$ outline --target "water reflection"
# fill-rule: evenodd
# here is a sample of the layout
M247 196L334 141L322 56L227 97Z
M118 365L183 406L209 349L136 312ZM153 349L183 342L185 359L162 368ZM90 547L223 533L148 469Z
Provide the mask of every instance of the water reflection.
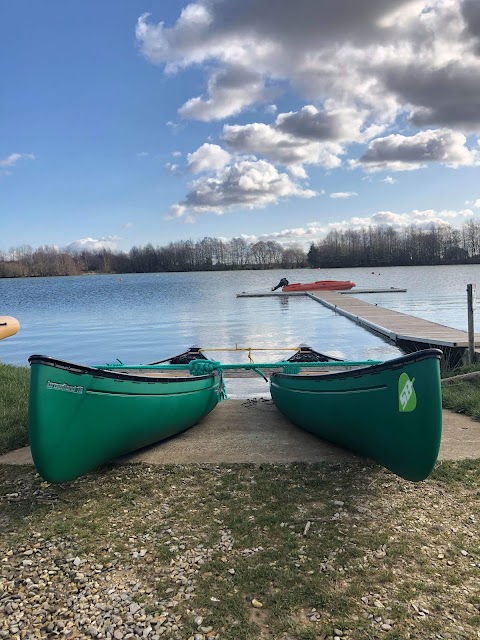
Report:
M22 327L17 335L0 342L0 359L5 362L26 365L29 354L40 353L89 364L112 361L118 358L125 362L148 362L178 353L193 345L225 347L234 345L278 347L278 351L269 352L269 360L282 358L281 347L307 344L317 350L339 357L353 359L388 359L401 353L395 346L308 298L300 297L235 298L236 292L262 289L269 291L272 283L286 274L280 270L276 272L254 271L211 273L134 274L57 278L0 279L0 314L17 317ZM293 270L286 275L290 281L306 282L318 279L352 280L362 287L407 287L407 294L376 294L360 296L366 301L462 329L466 329L466 283L480 281L480 264L466 267L412 267L386 268L372 274L372 269L344 270L323 270L312 277L312 270ZM225 362L238 361L239 353L222 356Z

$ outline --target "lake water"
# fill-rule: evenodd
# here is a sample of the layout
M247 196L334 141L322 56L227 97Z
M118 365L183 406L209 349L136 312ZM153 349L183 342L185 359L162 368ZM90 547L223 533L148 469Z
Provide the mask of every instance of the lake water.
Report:
M237 292L272 288L284 275L291 282L307 282L319 279L353 280L359 287L407 287L407 293L365 294L359 297L373 303L460 329L467 330L466 284L480 282L480 265L466 266L402 267L371 269L289 270L109 275L48 278L0 279L0 315L16 316L22 326L15 336L0 342L0 361L25 366L29 355L36 353L87 364L114 362L117 358L126 363L143 363L170 357L193 345L204 347L277 347L277 351L254 354L255 362L275 360L289 355L280 347L294 347L302 343L335 356L350 359L388 359L401 354L398 348L308 298L299 297L235 298ZM228 362L248 361L245 353L212 353L212 357Z

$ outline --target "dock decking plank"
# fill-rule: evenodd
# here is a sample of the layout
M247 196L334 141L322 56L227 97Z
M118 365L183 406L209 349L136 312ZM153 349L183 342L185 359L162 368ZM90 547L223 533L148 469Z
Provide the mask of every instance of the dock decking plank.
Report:
M391 339L398 340L407 340L413 342L422 342L435 343L453 347L468 347L468 332L449 327L433 322L381 307L350 296L346 297L334 291L323 291L315 294L307 293L310 298L351 319L363 326L371 329ZM475 345L480 347L480 335L475 335Z
M237 293L237 297L299 296L307 296L316 301L350 319L360 325L388 338L394 342L403 341L432 344L442 346L468 348L468 333L463 331L410 315L385 308L356 298L354 294L381 292L399 292L407 290L392 288L383 289L362 289L343 291L286 292L278 291L273 292L263 291L256 291ZM475 335L475 346L480 348L480 335Z

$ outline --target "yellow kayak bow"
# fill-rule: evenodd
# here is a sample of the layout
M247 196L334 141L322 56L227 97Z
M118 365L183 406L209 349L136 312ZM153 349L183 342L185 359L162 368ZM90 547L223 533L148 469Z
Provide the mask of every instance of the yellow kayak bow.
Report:
M14 317L6 316L0 316L0 340L11 336L17 333L20 327L20 323Z

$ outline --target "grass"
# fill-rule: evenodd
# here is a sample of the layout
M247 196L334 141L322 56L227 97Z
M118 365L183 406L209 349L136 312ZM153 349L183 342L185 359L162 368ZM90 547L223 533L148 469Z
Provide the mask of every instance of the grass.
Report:
M28 401L29 369L25 367L19 367L11 365L0 364L0 455L14 449L28 444L28 431L27 427Z
M480 460L440 464L427 482L415 484L405 482L374 465L357 463L341 464L244 465L152 467L111 465L74 482L54 487L42 482L31 468L0 467L0 501L5 520L0 530L0 548L7 574L10 561L21 566L26 549L36 545L44 576L51 573L59 608L68 597L54 566L68 555L82 558L82 571L89 576L96 564L112 563L110 571L94 573L103 600L114 587L120 590L131 581L138 583L146 615L157 617L166 609L182 616L181 637L189 638L197 632L193 619L198 614L223 640L301 640L333 638L338 629L349 640L436 638L475 638L480 620L480 592L478 580ZM191 563L197 554L202 554L205 562L194 565L194 596L186 601L170 568ZM35 591L26 590L22 598L35 600ZM252 598L264 605L255 609ZM85 631L77 621L79 636Z
M456 412L471 416L475 421L480 421L480 380L463 381L454 382L442 386L443 406Z
M452 381L442 385L442 396L443 406L458 413L464 414L469 416L475 420L480 422L480 378L478 379L462 380ZM480 371L480 364L466 366L452 372L452 375L460 375L473 372Z
M476 372L480 371L480 363L476 363L474 364L466 365L452 369L446 369L445 373L442 373L442 377L448 377L455 376L468 373Z

